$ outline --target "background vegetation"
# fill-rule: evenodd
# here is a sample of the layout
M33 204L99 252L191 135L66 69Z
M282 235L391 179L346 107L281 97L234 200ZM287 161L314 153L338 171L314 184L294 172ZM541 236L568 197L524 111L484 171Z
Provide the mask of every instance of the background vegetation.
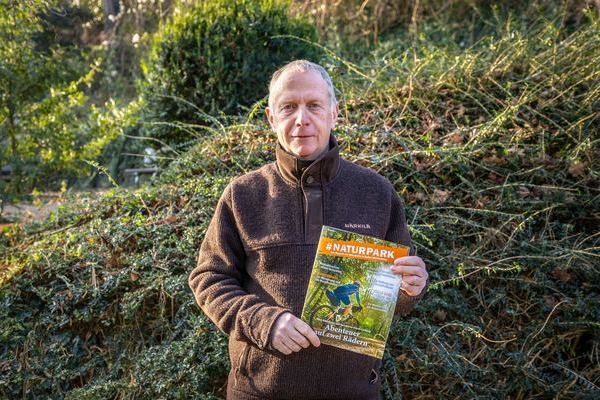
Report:
M497 5L474 1L405 2L396 7L383 1L329 2L297 1L288 5L291 13L315 25L321 62L332 73L341 98L341 119L335 133L346 159L372 168L391 180L405 201L411 233L419 255L427 261L432 283L428 294L412 314L392 324L382 372L384 398L597 398L600 392L600 319L598 126L599 113L600 9L596 3L583 1L507 2ZM98 198L66 193L70 201L45 220L33 224L4 226L0 239L0 394L5 397L92 399L119 398L223 398L229 363L225 338L198 309L186 281L221 190L232 178L274 160L275 135L268 129L260 102L235 114L216 114L189 129L195 141L189 149L170 154L171 163L148 185L134 191L118 185ZM109 157L117 149L154 141L131 138L144 136L143 100L136 90L141 71L120 59L116 45L96 49L77 44L83 56L44 54L31 43L31 35L19 21L35 21L36 9L24 6L2 20L1 68L3 91L0 105L3 152L12 149L5 132L19 132L19 141L37 141L38 153L15 152L36 174L44 167L43 148L57 130L76 137L83 132L105 132L82 137L79 149L104 137L109 142L97 158L96 171L127 164ZM98 31L111 32L139 61L160 24L173 10L159 13L161 2L152 2L141 15L155 15L134 47L132 34L123 29L126 14L108 19L98 8L91 21L112 21ZM35 97L21 96L14 86L34 79L45 64L61 73ZM51 123L46 134L26 118L10 114L10 99L21 99L21 110L40 108ZM80 102L52 100L55 86ZM78 69L57 68L57 60L81 60ZM17 52L25 52L31 61L18 67ZM146 2L121 2L122 11ZM16 2L3 1L3 8L15 6ZM290 43L307 41L286 36ZM181 2L170 7L192 7Z
M201 3L190 11L182 10L181 15L176 15L154 36L148 59L143 63L145 79L142 83L142 97L144 101L143 118L147 125L145 134L176 148L193 143L197 137L198 126L210 126L211 119L222 114L236 114L262 99L272 73L281 66L295 59L305 59L318 60L319 54L315 47L302 42L276 38L276 36L293 34L314 43L317 39L316 31L307 20L289 17L285 3L270 0L256 1L244 0L236 1L217 0Z

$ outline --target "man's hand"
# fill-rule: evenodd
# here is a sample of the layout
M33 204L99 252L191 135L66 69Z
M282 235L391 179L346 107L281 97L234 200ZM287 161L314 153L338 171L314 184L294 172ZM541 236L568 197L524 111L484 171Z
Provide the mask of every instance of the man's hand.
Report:
M320 344L320 340L311 327L303 321L287 311L280 315L274 324L271 341L274 348L286 355L299 351L303 348L307 348L312 344L317 348Z
M394 265L390 268L392 273L402 276L401 289L411 296L416 296L420 294L425 286L428 275L424 261L420 257L414 256L405 256L394 260Z

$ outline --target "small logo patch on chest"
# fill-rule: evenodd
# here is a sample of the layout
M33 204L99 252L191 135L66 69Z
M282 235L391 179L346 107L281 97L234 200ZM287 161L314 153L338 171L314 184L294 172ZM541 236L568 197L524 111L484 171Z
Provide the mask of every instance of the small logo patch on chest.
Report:
M349 223L348 223L345 223L344 226L346 228L354 228L354 229L358 228L367 229L371 229L371 228L370 224Z

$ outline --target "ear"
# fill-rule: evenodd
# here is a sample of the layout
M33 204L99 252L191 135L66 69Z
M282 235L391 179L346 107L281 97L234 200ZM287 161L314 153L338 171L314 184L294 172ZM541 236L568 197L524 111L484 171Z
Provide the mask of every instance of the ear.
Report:
M332 119L332 125L331 129L335 128L337 121L339 113L339 104L340 103L336 102L334 108L333 106L331 111Z
M273 131L276 131L274 116L271 108L267 106L265 109L265 114L266 112L267 119Z

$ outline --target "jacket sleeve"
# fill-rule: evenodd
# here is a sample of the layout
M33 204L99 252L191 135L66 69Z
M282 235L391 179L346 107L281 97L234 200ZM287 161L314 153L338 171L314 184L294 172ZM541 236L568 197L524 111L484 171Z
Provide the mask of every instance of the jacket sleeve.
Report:
M392 192L391 211L388 229L386 236L386 240L405 245L410 247L409 255L416 255L416 251L411 239L407 224L403 202L395 190L392 185ZM416 296L409 296L404 290L400 290L397 301L394 313L395 316L408 314L413 309L417 302L423 298L428 290L429 282L429 278L427 278L426 284L421 293Z
M269 338L272 327L279 315L290 310L267 303L257 296L245 291L242 284L245 271L246 254L236 226L231 199L231 182L225 189L219 200L203 241L200 247L197 264L188 277L188 283L200 308L216 325L221 331L228 335L233 335L236 339L249 341L261 349L270 349Z

